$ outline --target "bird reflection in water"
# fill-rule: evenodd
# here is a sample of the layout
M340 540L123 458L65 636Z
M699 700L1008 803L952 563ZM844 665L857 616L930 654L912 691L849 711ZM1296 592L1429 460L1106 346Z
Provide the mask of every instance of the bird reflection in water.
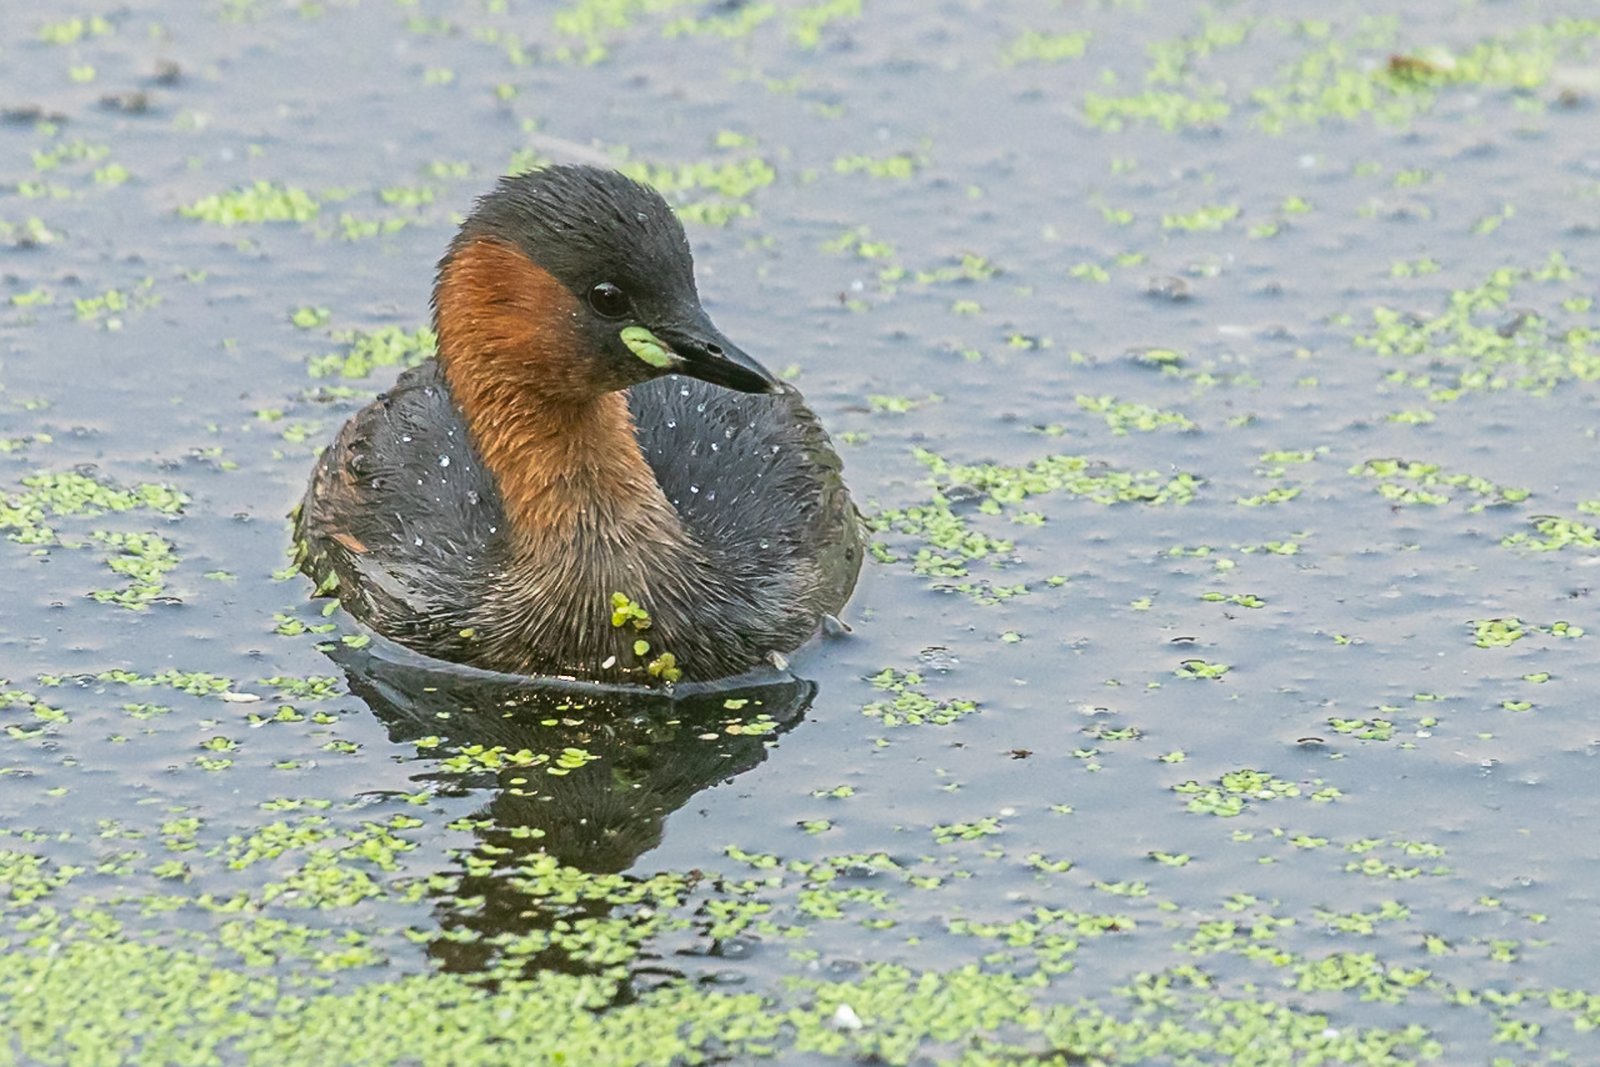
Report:
M801 722L817 690L814 683L775 672L737 687L681 687L677 694L504 675L441 664L382 641L361 651L342 647L331 653L347 675L351 692L368 703L395 742L417 745L426 770L416 776L441 793L482 793L488 800L475 817L476 847L462 858L459 882L435 893L440 926L428 949L444 970L499 979L530 977L545 969L604 977L607 999L627 999L654 974L676 974L675 968L639 953L645 940L682 921L682 903L694 890L698 872L641 876L624 873L661 841L665 819L701 791L727 781L763 762L774 739ZM697 952L718 953L707 921L694 939Z

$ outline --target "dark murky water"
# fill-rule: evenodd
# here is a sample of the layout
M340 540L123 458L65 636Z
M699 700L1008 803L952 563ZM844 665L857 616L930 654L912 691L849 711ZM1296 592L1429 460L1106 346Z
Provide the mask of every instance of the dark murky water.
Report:
M1595 760L1596 429L1600 27L1586 3L1415 3L1394 17L1354 4L746 3L133 3L0 17L0 521L6 594L0 607L0 1008L21 1061L255 1061L662 1062L677 1059L1099 1057L1120 1062L1582 1062L1600 1057ZM706 305L730 337L797 380L836 436L882 547L853 604L854 635L799 658L800 682L666 709L475 686L379 663L285 566L286 520L319 445L397 371L383 361L418 357L432 267L461 212L499 173L541 160L604 157L642 166L687 213Z

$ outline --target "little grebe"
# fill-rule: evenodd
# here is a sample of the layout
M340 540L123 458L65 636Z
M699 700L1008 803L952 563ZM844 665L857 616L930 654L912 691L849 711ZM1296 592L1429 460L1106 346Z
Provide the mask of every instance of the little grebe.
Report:
M371 629L427 655L502 672L620 681L709 680L740 674L797 648L846 602L861 566L861 529L830 440L795 388L778 381L719 332L699 303L687 237L670 208L655 191L609 170L556 165L507 179L478 201L439 265L432 301L438 356L401 375L395 386L349 420L320 458L295 520L300 567Z

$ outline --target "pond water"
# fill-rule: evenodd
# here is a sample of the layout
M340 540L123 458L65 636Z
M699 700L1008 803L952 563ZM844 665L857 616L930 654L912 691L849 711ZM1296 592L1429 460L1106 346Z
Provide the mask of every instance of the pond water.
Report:
M1591 566L1599 560L1600 21L1589 3L1419 0L1392 14L1349 3L481 0L471 3L88 0L7 10L0 50L0 847L0 1063L824 1063L1544 1063L1600 1061L1598 699ZM731 339L796 381L832 431L877 544L842 636L797 656L793 679L671 704L485 684L393 655L288 570L288 510L337 425L431 349L427 305L433 266L471 200L500 174L548 161L608 161L658 185L686 217L706 306Z

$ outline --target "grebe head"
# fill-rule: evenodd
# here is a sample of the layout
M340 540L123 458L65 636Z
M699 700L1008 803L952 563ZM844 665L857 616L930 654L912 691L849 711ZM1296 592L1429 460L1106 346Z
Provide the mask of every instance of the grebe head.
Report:
M440 264L433 298L440 360L453 387L491 382L514 389L529 389L552 401L578 404L668 373L684 374L743 392L768 392L779 387L767 370L720 334L699 303L688 240L676 216L656 191L612 171L584 166L553 166L500 180L495 189L478 200Z

